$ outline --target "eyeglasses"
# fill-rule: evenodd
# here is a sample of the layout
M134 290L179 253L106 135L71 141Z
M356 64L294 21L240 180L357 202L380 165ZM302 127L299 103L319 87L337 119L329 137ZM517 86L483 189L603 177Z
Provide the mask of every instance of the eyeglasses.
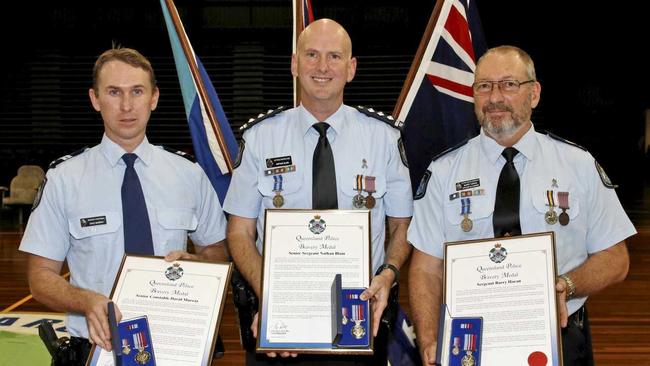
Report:
M499 89L501 93L508 94L514 94L518 92L521 85L537 81L533 79L521 82L516 80L511 80L500 80L496 81L486 80L473 83L472 87L474 94L479 95L487 95L491 93L493 88L493 84L498 84Z

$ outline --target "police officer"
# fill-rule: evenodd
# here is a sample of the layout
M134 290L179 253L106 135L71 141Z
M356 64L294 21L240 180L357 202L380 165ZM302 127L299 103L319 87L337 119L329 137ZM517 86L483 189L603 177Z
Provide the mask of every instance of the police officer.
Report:
M209 246L216 247L211 252L213 259L224 259L225 219L215 192L202 169L186 158L149 143L145 134L150 115L157 105L159 94L153 70L148 60L137 51L125 48L107 50L97 59L93 71L93 87L88 91L92 105L103 116L104 134L99 145L69 155L52 162L40 189L19 250L29 253L28 276L30 287L35 299L56 310L67 312L66 325L81 360L89 350L88 340L107 350L111 349L107 315L108 298L125 250L125 235L134 235L126 227L149 236L150 254L163 255L175 250L185 250L188 232L199 253ZM127 160L130 160L131 178L136 177L137 187L141 193L123 204L123 190L127 185ZM69 283L59 276L64 259L68 264L71 275ZM140 200L142 210L135 218L126 208ZM141 219L146 216L149 220L145 225Z
M584 304L589 295L624 279L627 273L629 260L624 240L636 232L625 213L608 178L593 157L583 148L552 135L536 132L529 118L540 99L541 86L536 79L533 61L527 53L516 47L502 46L489 50L478 60L473 87L475 111L482 128L480 135L434 159L425 175L415 196L413 220L408 231L408 240L415 247L410 268L409 287L417 337L425 364L434 365L443 265L443 242L551 231L555 232L557 264L560 275L556 285L559 301L563 343L564 365L593 365L589 327ZM499 192L515 181L517 186L513 196L503 195ZM504 212L511 201L515 202L512 212Z
M386 306L391 285L396 281L400 268L410 253L410 247L406 241L406 232L412 211L412 196L408 171L399 151L399 131L394 120L368 109L355 109L343 104L343 91L345 84L354 78L357 60L351 56L351 40L341 25L329 19L322 19L310 24L300 35L296 54L292 56L291 70L300 82L301 106L288 110L276 110L246 124L237 164L223 208L230 214L228 226L229 250L237 267L259 298L262 262L261 256L264 210L268 208L323 208L315 204L313 194L314 174L331 173L333 183L325 193L336 204L328 207L344 209L367 208L371 210L372 236L372 265L377 274L361 297L372 300L374 308L372 323L373 335L377 333L382 312ZM326 136L335 163L325 172L313 170L315 150L321 136ZM385 253L384 248L386 215L391 238ZM313 363L314 359L299 355L297 361ZM327 124L321 135L316 126L320 121ZM249 352L247 359L248 365L255 362L253 354ZM267 357L261 356L257 360L264 363ZM378 344L375 350L379 352L384 346Z

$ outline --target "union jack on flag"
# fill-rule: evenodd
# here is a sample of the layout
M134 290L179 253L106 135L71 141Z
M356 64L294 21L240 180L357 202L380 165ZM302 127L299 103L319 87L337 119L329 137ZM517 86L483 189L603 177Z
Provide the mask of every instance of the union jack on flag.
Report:
M432 20L433 30L426 33L418 54L423 56L418 60L414 60L411 70L415 70L415 75L411 84L406 83L395 109L394 115L404 122L403 136L414 192L430 162L435 155L478 133L478 125L473 108L472 87L476 61L487 50L475 0L445 0L436 4L432 18L438 13L437 21Z

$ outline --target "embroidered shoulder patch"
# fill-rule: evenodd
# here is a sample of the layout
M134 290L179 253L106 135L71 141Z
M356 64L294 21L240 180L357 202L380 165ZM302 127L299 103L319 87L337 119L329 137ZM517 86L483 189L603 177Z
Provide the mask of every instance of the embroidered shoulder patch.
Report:
M427 189L428 183L432 174L431 170L427 170L424 174L417 189L416 193L414 197L414 200L418 200L424 197Z
M605 187L612 189L618 188L618 185L613 184L609 178L600 164L596 161L595 162L594 160L596 169L599 175L601 180Z
M408 162L407 156L403 142L402 138L400 137L398 140L398 148L400 156L401 159L403 163L407 168L409 167Z
M240 166L245 148L245 140L242 138L238 145L239 145L237 157L233 167L234 170Z
M33 211L37 208L41 201L43 191L47 182L47 177L45 177L39 186L39 187L32 206L31 211Z

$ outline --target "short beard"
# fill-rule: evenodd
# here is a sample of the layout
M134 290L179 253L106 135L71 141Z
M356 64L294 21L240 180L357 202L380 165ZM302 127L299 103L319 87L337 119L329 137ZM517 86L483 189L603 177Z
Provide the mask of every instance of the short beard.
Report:
M514 136L522 125L526 123L529 118L523 116L514 112L513 108L502 103L490 103L483 108L480 115L479 122L488 135L498 139L508 139ZM502 119L497 123L489 119L486 113L491 111L505 111L510 112L510 117Z

